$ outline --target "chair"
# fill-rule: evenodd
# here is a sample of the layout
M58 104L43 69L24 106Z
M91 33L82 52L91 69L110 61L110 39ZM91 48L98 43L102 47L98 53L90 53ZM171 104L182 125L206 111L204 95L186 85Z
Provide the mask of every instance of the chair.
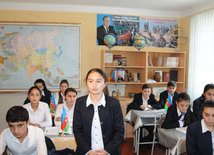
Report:
M177 155L181 155L186 154L186 139L181 139L179 142L177 149Z
M132 101L131 103L126 103L125 106L125 112L124 110L125 114L125 115L131 110L132 106L132 103L131 105ZM126 137L126 123L128 123L132 125L133 127L133 123L129 122L124 120L124 126L125 124L124 133L124 141Z

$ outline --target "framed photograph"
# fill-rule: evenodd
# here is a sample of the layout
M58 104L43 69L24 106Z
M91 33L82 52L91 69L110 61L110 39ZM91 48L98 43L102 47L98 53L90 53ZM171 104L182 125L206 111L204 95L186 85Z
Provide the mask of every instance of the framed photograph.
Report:
M155 98L159 100L160 96L160 93L168 89L166 88L168 87L153 87L152 90L155 97Z
M35 80L41 78L46 82L48 89L52 90L56 90L59 86L59 82L63 79L67 79L70 86L79 89L80 87L80 81L81 77L80 72L80 25L66 24L22 23L0 23L0 88L0 92L16 92L25 91L29 89L33 85Z

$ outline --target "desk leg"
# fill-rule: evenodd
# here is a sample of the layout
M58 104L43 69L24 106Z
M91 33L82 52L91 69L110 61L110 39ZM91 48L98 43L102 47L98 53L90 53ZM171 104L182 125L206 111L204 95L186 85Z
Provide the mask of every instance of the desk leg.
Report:
M136 149L137 153L137 155L139 155L139 148L140 144L139 146L140 140L140 132L141 128L139 127L137 130L137 138L136 147L137 151Z

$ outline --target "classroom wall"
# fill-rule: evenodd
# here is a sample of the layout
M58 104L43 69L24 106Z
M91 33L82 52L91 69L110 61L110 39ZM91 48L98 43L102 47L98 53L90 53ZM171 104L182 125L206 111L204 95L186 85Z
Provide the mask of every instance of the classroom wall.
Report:
M96 23L97 21L95 13L87 13L63 12L41 11L14 11L0 10L0 22L19 22L48 23L71 24L81 24L81 88L79 96L86 94L87 90L85 84L85 77L88 71L92 68L96 67L101 68L101 49L108 49L104 46L96 46ZM5 120L5 116L7 111L11 106L18 105L22 105L26 97L26 93L10 93L8 94L4 93L0 93L0 132L7 127ZM181 22L183 26L188 29L189 25L188 18L179 19L179 25ZM125 50L137 50L133 47L114 47L114 49ZM185 45L184 50L188 47L188 44Z

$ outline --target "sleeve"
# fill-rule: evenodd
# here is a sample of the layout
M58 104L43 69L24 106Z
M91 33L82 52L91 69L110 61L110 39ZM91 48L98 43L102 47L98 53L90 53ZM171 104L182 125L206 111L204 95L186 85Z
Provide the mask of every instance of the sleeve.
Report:
M187 127L186 139L186 143L187 153L189 155L200 155L198 154L199 150L198 152L196 144L197 139L194 139L199 136L195 135L194 129L193 129L191 125Z
M44 105L45 111L45 115L44 113L45 117L44 119L46 120L41 123L39 123L41 127L53 126L52 125L52 119L51 115L50 110L47 104L45 102L45 107Z
M38 136L37 139L38 137L36 145L37 155L47 155L47 150L44 134L44 133L41 129L37 131L40 131L38 132Z
M113 111L114 119L113 132L113 136L112 138L105 147L104 149L110 154L113 155L115 151L119 148L120 148L120 144L122 141L124 137L124 125L122 112L120 104L118 100L116 100Z
M55 117L54 121L56 126L61 126L61 121L56 121L57 116L58 117L61 117L63 106L63 104L59 104L61 105L58 105L56 110Z
M193 113L195 117L196 120L200 120L201 118L201 113L200 102L197 101L197 98L193 103Z
M133 109L139 110L143 110L139 107L141 106L138 99L138 94L135 94L133 102Z
M98 44L101 45L103 44L104 38L104 32L101 31L103 31L101 27L98 27L97 30L97 36Z
M162 123L162 128L169 129L175 128L179 127L179 122L173 119L174 111L173 112L173 107L172 106L168 109L163 125Z
M160 96L159 103L162 109L163 108L164 108L165 103L163 95L163 93L161 93Z
M1 133L0 138L0 154L4 154L2 153L4 152L6 147L6 143L5 139L6 129Z
M73 130L75 138L77 143L77 147L80 149L83 154L85 154L92 149L91 148L91 147L87 142L84 136L84 134L82 120L83 119L81 115L82 111L81 107L81 103L77 100L75 106L74 112L73 123Z
M151 100L150 98L150 103L149 103L153 109L160 109L161 107L162 106L158 103L153 94L151 94L150 96Z
M54 94L54 97L56 105L57 106L59 101L59 97L58 92Z

